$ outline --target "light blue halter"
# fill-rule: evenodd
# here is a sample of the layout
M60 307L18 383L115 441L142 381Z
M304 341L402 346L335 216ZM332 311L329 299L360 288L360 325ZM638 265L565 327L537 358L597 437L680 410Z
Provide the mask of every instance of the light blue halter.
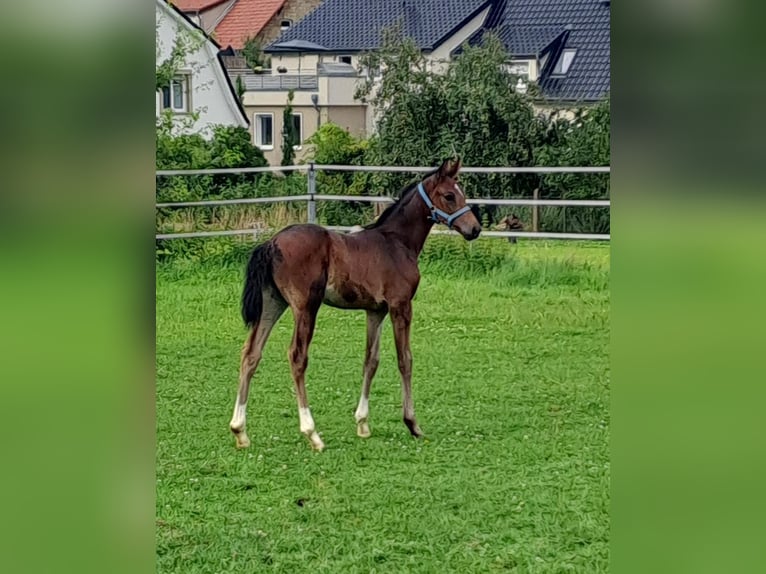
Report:
M430 211L430 219L437 223L444 223L451 229L454 221L467 212L471 211L471 208L467 205L459 209L453 213L449 214L435 207L425 191L421 181L418 185L418 191L421 197Z

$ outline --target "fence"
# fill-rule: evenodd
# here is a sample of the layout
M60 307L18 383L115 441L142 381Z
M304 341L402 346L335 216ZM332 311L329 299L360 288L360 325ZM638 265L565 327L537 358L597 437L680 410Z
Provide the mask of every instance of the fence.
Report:
M351 195L324 195L316 192L316 171L339 171L421 173L431 171L434 167L321 165L310 163L305 165L187 170L156 170L157 177L192 175L263 173L307 171L307 194L276 197L266 197L180 202L157 203L155 208L173 208L291 202L307 202L307 223L316 223L316 207L318 201L374 202L389 203L394 201L391 197ZM462 167L461 173L484 173L501 174L610 173L610 166L597 167ZM465 201L470 205L549 206L611 207L610 200L504 199L472 198ZM610 240L610 234L529 232L513 231L483 231L482 236L555 239ZM258 230L251 228L247 229L161 234L156 234L156 239L163 240L183 238L245 235L271 230ZM327 226L327 229L338 231L351 231L353 226ZM447 234L455 232L434 228L432 234Z

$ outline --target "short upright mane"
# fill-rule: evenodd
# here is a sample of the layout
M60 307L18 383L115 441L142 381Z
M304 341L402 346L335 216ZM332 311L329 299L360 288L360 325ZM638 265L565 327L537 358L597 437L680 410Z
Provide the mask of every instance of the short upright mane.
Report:
M378 219L369 224L363 226L363 229L373 229L378 227L385 223L391 216L401 208L414 193L419 183L438 172L438 168L427 173L421 178L408 184L400 191L398 199L395 199L394 203L385 209Z

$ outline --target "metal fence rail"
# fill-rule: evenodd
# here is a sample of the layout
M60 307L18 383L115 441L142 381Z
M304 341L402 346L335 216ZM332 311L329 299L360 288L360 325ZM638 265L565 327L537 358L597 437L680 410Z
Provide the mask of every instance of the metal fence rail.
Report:
M383 203L390 203L395 200L386 196L335 195L316 193L316 171L393 172L420 173L432 171L434 167L321 165L310 163L301 165L189 170L156 170L156 177L172 176L256 173L272 173L298 171L307 171L307 194L300 195L183 202L167 202L155 204L157 208L179 208L306 201L308 209L308 223L316 223L316 201L333 201ZM468 204L485 205L611 207L611 200L502 199L483 198L466 199ZM595 167L463 167L460 172L471 173L536 173L543 174L564 173L599 174L610 173L610 166ZM493 237L599 240L610 240L610 234L489 231L483 231L482 235ZM159 233L154 236L159 240L167 240L181 238L250 235L274 232L269 229L241 229L237 230L207 231L175 233ZM344 232L352 231L355 227L341 226L326 226L327 229ZM449 234L455 231L433 229L431 234Z
M196 175L256 173L298 171L341 171L364 172L415 173L423 173L432 171L435 167L411 166L369 166L347 165L328 165L308 163L294 166L273 166L238 168L223 168L192 170L156 170L156 176ZM462 173L500 173L504 174L527 173L549 174L562 173L578 173L583 174L610 173L610 166L588 167L466 167L459 168Z

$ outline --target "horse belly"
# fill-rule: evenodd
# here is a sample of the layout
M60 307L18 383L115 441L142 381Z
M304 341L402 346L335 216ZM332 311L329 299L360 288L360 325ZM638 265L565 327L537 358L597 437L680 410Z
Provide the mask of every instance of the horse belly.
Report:
M329 306L345 309L376 309L381 307L381 303L363 287L349 283L335 284L328 282L325 291L323 302Z

